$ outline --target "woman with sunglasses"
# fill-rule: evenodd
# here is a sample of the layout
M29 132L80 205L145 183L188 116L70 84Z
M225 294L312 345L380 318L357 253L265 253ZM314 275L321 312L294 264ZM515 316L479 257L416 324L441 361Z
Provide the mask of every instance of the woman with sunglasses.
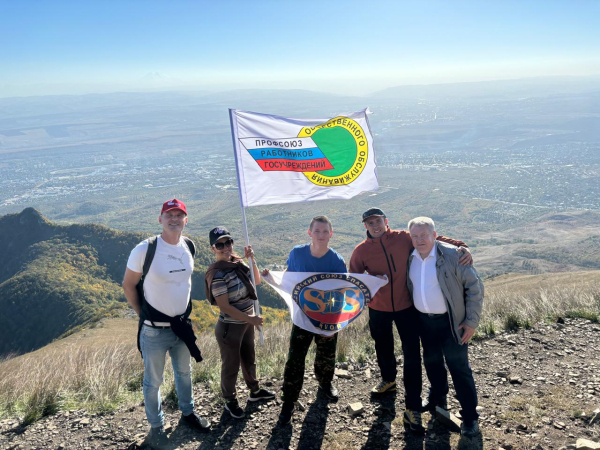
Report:
M209 241L216 260L207 270L205 277L206 296L212 304L218 306L221 311L215 329L215 334L220 350L222 362L221 371L221 388L226 410L236 419L242 418L245 414L239 405L236 393L236 382L241 364L243 377L250 391L249 401L269 400L275 398L275 393L260 387L256 376L254 328L262 325L264 319L255 315L254 302L257 298L256 290L251 280L250 269L234 251L234 241L227 229L218 226L209 232ZM256 284L260 284L260 275L251 246L244 248L246 258L252 258L254 277Z

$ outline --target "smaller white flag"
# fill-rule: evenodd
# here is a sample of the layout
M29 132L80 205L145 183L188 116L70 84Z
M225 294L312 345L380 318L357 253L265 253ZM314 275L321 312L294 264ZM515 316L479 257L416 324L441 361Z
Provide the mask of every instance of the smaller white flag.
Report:
M378 290L389 281L365 274L341 273L286 272L272 271L268 276L261 278L271 285L284 300L289 308L293 323L299 327L317 334L331 336L347 326L359 316Z

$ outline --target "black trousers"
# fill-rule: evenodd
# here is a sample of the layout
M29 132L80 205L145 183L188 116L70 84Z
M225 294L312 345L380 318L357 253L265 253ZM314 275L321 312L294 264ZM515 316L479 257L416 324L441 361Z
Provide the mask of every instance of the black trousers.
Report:
M477 396L475 384L468 358L468 344L461 345L457 343L453 335L448 314L434 315L419 313L422 329L421 334L424 356L424 363L427 375L431 385L430 400L435 402L446 397L449 389L446 365L452 377L457 397L462 409L461 414L464 420L473 420L478 418L477 408Z
M420 410L421 404L422 379L419 328L419 316L417 311L412 305L409 309L393 312L380 311L369 308L369 323L371 335L374 340L378 364L384 381L395 381L397 372L394 348L393 325L395 324L401 340L404 357L403 378L405 393L405 405L407 409Z

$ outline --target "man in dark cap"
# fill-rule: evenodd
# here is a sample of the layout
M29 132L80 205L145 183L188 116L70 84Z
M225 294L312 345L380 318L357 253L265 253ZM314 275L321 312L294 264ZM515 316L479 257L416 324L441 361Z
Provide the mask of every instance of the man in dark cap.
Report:
M422 406L421 401L422 380L419 329L419 318L407 287L407 262L413 248L409 231L389 229L386 214L380 208L370 208L362 214L362 221L366 230L366 239L356 246L351 257L349 268L352 273L366 273L376 276L387 276L389 282L378 291L369 304L369 323L371 335L374 340L378 364L380 368L382 381L370 391L375 396L395 391L397 370L394 349L393 324L395 324L401 340L404 357L403 378L405 390L405 411L403 417L404 425L412 431L420 434L424 433L421 417ZM460 247L463 254L460 260L461 264L470 264L472 259L465 243L440 236L436 239ZM443 406L431 404L427 407Z

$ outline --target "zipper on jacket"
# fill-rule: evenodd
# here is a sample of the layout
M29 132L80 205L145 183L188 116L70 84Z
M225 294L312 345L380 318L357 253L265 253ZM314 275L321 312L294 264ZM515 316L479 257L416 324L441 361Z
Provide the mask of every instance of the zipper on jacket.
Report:
M395 263L393 257L393 256L390 252L390 257L394 271L395 273L396 271Z
M391 293L391 297L392 309L394 313L395 311L394 298L394 288L393 283L392 268L390 267L390 263L387 252L383 243L382 239L380 239L380 243L386 257L386 261L387 263L390 276L389 278Z

